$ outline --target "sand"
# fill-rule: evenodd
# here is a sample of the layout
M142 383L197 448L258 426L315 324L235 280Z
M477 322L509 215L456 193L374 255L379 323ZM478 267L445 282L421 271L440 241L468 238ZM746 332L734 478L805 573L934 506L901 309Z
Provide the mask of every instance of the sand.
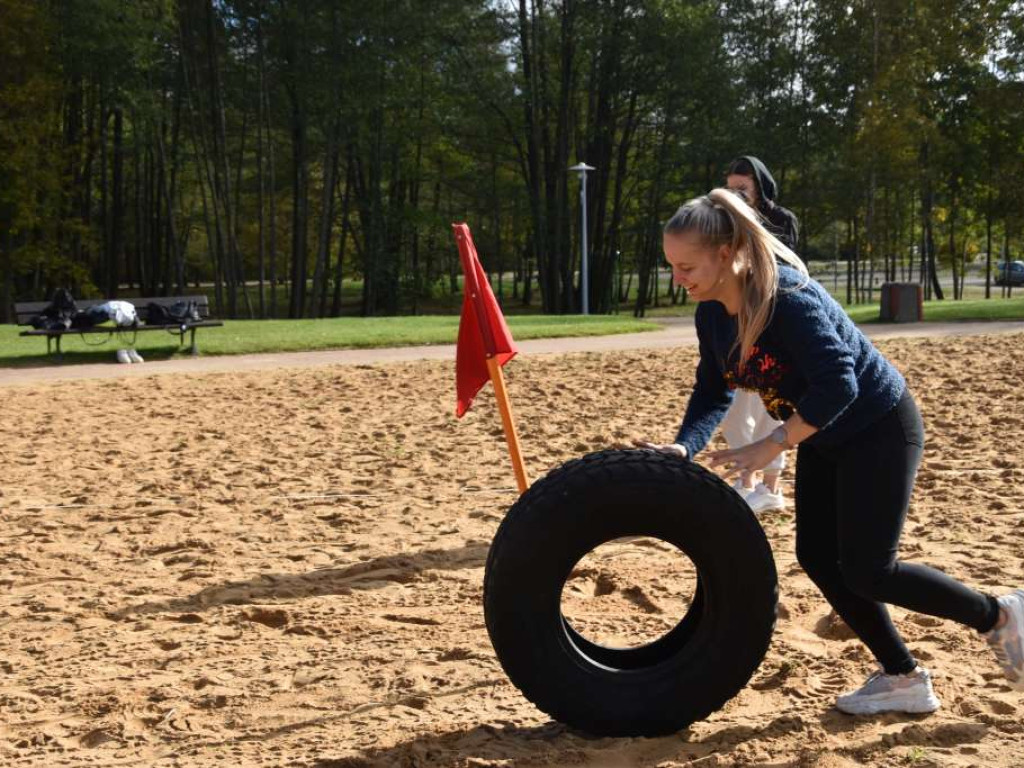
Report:
M452 364L422 362L49 383L0 389L0 765L275 766L787 766L1024 766L1024 695L1009 691L979 635L951 623L893 611L914 653L933 670L943 707L936 715L850 718L831 709L835 694L873 671L871 657L838 621L794 561L791 514L776 511L761 517L778 559L782 611L772 647L751 684L716 715L675 736L657 739L592 739L547 720L508 683L489 645L481 608L483 568L490 539L516 494L490 387L463 421L455 420ZM903 543L904 558L936 565L975 586L995 592L1024 585L1024 411L1021 404L1024 334L878 342L907 376L924 413L929 440ZM571 458L631 438L670 439L684 406L696 359L693 349L523 357L506 367L530 473L535 477ZM668 548L644 540L605 546L590 557L567 587L566 611L592 637L632 642L657 634L678 618L690 576Z

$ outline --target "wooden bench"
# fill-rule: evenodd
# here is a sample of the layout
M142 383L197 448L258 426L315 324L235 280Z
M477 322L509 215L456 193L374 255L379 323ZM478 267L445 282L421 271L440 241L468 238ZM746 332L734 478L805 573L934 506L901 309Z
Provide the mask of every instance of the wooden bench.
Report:
M101 325L88 328L50 329L34 329L22 331L19 336L45 336L47 341L47 354L51 354L51 345L53 345L57 360L62 360L61 339L65 334L108 334L107 342L113 334L149 331L163 331L179 336L179 346L184 345L185 334L190 334L190 351L193 356L198 354L195 338L196 330L200 328L218 327L224 325L221 321L209 319L209 301L206 295L191 296L128 298L124 299L135 306L140 322L137 326L120 327L110 324ZM200 317L200 321L185 321L178 323L153 325L145 324L148 305L152 303L168 308L179 302L195 302ZM17 326L27 326L49 306L51 302L25 302L13 304ZM76 305L79 311L105 303L109 299L75 300Z

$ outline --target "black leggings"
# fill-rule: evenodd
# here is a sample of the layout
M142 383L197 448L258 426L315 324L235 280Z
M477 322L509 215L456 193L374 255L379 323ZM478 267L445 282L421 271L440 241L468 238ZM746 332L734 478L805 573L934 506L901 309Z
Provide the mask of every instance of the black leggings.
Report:
M998 620L999 608L995 599L970 589L933 568L897 560L898 545L923 448L924 428L917 406L907 391L893 410L845 443L835 447L799 446L795 487L797 560L837 613L864 642L888 674L902 674L912 671L917 664L893 624L885 603L958 622L982 632L990 630Z

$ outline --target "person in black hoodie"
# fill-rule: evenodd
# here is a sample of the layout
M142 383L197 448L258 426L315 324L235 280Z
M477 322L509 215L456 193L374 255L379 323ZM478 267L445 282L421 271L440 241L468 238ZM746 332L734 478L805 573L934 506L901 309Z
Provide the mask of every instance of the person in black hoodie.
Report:
M799 236L797 217L791 211L774 202L778 192L776 182L764 163L754 156L741 156L731 162L726 173L726 186L734 192L742 192L749 204L761 214L769 231L793 251L797 251Z
M736 159L727 167L726 182L728 188L737 193L757 212L766 228L792 251L796 251L798 236L797 217L787 209L773 202L777 192L776 182L764 164L756 157L744 156ZM721 424L722 434L730 448L735 449L763 439L782 423L770 417L757 393L738 388L731 406ZM780 453L762 472L762 482L756 482L753 475L741 476L733 486L755 513L784 508L788 506L779 481L786 461L786 453Z

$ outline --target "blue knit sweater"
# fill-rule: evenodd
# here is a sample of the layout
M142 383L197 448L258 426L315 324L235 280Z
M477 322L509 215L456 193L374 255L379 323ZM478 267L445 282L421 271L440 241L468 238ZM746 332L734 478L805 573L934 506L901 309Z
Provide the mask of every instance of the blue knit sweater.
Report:
M728 314L723 304L715 301L700 303L695 313L700 355L693 392L675 442L686 446L690 458L696 456L706 445L731 404L735 388L757 391L773 419L786 420L795 410L806 421L820 430L805 441L808 445L839 445L887 413L896 405L907 386L903 377L877 350L821 285L788 266L779 266L779 285L773 313L742 372L737 369L738 350L732 350L737 334L737 318Z

